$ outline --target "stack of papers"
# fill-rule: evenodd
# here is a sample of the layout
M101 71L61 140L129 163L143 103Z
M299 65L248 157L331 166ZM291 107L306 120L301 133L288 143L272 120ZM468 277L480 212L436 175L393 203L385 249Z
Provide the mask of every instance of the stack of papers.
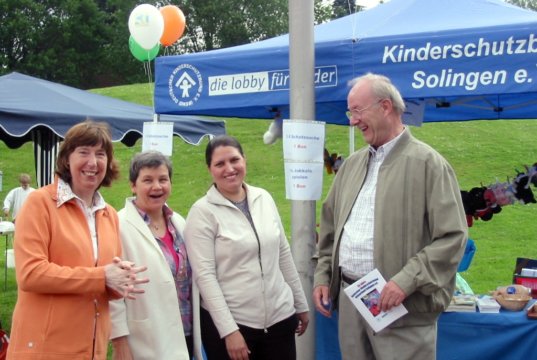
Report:
M483 296L477 298L477 305L479 309L479 312L484 313L498 313L500 310L500 304L492 297L487 295L483 295Z
M453 295L452 299L449 306L445 311L448 312L476 312L476 299L475 295L471 294L460 294L456 295Z

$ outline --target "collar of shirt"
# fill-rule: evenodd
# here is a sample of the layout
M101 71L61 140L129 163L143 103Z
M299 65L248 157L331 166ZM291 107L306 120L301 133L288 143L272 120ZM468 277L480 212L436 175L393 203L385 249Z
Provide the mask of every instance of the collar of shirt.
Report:
M370 157L375 160L384 160L389 153L393 148L402 135L406 130L406 126L401 133L391 140L385 144L381 146L376 149L373 146L369 145L369 149Z
M175 239L177 234L176 233L175 229L171 221L171 219L173 215L173 211L165 204L164 203L163 209L164 215L166 222L167 227L170 232L171 233L173 238ZM135 207L147 226L149 227L150 222L151 222L149 217L148 214L138 207L136 205L136 200L134 197L131 201L134 206Z
M72 190L72 189L68 183L64 181L60 178L58 178L58 184L57 191L58 195L57 200L57 207L59 207L65 203L72 199L77 199L83 203L84 203ZM105 208L105 203L104 199L100 193L96 191L93 197L93 202L92 206L93 210L97 210Z

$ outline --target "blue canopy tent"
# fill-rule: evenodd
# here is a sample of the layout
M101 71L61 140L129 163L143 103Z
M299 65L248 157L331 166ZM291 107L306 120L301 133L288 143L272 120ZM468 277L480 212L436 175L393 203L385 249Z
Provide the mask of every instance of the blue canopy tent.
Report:
M345 116L348 81L366 72L384 73L398 86L407 101L425 103L424 121L454 121L482 119L514 119L533 118L537 112L537 82L531 80L537 77L536 57L537 51L537 13L508 4L500 0L393 0L366 11L360 12L315 27L315 88L316 120L334 124L348 124ZM195 114L252 118L273 118L277 112L286 119L289 115L289 35L274 38L236 47L186 55L158 57L155 63L156 70L155 111L162 114Z
M346 125L348 81L369 71L389 76L403 94L407 103L423 105L423 120L427 122L490 119L516 119L535 118L537 113L536 55L537 51L537 13L508 4L500 0L393 0L374 8L316 26L314 31L315 47L315 120L336 124ZM162 114L194 114L269 119L279 116L289 118L290 91L289 62L289 35L274 38L236 47L186 55L158 57L155 62L155 111ZM334 354L323 359L338 359ZM326 332L316 332L325 338ZM299 263L305 260L301 253ZM301 231L309 228L297 226ZM332 344L338 341L331 336Z
M144 122L153 122L153 110L149 107L115 99L18 73L11 73L0 77L0 138L9 148L17 148L28 141L34 141L34 153L36 160L36 171L38 187L47 184L53 180L54 164L58 149L58 143L72 125L89 118L93 120L107 122L111 129L113 141L120 141L128 146L133 146L138 138L142 138ZM161 116L160 121L173 122L174 134L190 144L198 145L204 136L216 135L225 133L224 121L216 121L194 116Z

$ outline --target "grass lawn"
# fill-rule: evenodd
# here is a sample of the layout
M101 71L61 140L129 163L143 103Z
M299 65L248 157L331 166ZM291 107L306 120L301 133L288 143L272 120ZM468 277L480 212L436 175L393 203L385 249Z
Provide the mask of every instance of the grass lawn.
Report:
M535 139L537 132L537 121L494 121L428 123L419 128L410 128L414 135L431 145L446 157L456 171L462 190L469 190L473 187L513 178L518 171L525 171L524 165L532 166L537 160L537 145ZM505 207L488 222L477 220L469 231L470 237L474 239L477 250L469 270L461 274L476 293L486 293L500 285L510 284L516 257L537 258L537 204L522 205L518 204ZM276 200L288 234L291 230L290 220L291 202L285 199L285 189L281 140L272 146L263 145L262 137L270 122L265 120L228 119L226 123L227 133L237 137L242 144L247 157L248 167L247 182L267 189ZM172 160L174 168L173 183L173 192L169 201L172 208L185 216L193 202L203 195L210 184L210 178L205 166L204 155L206 140L199 146L188 145L175 137ZM0 141L0 168L3 172L3 188L0 195L2 201L8 190L18 185L17 179L19 172L27 172L34 175L33 146L29 142L18 149L9 149ZM129 148L119 143L115 145L115 154L121 163L122 178L111 187L102 190L105 199L118 210L123 206L124 198L131 195L127 180L127 170L131 156L141 150L141 140L133 147ZM151 91L147 84L141 84L104 89L93 90L96 92L130 101L151 105ZM0 302L0 320L5 330L10 328L12 311L16 298L16 285L13 269L7 269L6 291L2 288ZM348 127L327 125L326 146L329 151L348 156ZM334 177L325 173L323 184L323 197L325 196ZM361 136L357 134L355 144L356 150L364 145ZM0 253L4 255L4 239L0 237ZM0 255L0 269L4 269L4 257ZM316 208L322 206L319 200Z

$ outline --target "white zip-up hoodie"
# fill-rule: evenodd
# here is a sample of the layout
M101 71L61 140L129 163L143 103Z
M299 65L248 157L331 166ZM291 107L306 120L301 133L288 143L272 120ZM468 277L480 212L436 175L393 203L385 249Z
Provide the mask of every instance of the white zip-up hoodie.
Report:
M194 279L198 285L202 299L202 307L209 311L222 338L238 329L237 323L246 326L259 329L265 329L294 314L308 311L308 306L275 203L267 191L244 184L247 194L248 204L255 228L255 232L244 214L218 191L214 185L208 190L207 194L196 202L191 208L187 218L184 234Z

